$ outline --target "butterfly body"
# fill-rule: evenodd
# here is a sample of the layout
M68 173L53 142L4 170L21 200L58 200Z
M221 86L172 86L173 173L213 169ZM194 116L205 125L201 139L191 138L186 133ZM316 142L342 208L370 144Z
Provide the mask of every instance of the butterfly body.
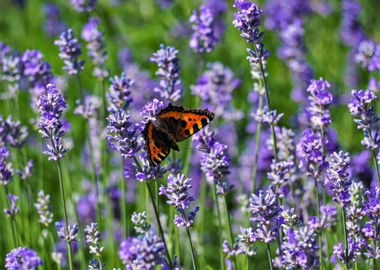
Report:
M148 155L148 159L151 164L156 166L168 156L171 149L179 151L177 143L182 141L191 136L197 132L211 121L212 121L215 115L207 110L186 109L181 106L175 106L170 104L155 115L157 120L148 122L145 127L143 133L146 144L146 148Z

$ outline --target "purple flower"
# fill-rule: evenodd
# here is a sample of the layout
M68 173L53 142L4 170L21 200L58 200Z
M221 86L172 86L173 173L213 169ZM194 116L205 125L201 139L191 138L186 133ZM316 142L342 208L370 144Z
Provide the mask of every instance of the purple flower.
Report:
M163 176L167 171L167 167L165 166L151 166L149 161L147 159L147 153L144 151L142 151L139 157L140 161L141 161L139 166L135 161L133 164L134 169L135 179L140 182L155 180L162 178Z
M60 10L58 6L54 4L50 3L48 3L44 5L45 22L44 27L44 29L48 36L53 37L58 35L64 31L67 27L65 23L61 19Z
M69 224L67 225L67 229L66 231L66 226L64 222L63 221L61 222L56 222L55 224L55 228L57 232L59 238L67 242L70 242L77 241L78 234L79 230L79 226L76 224L72 224L74 225Z
M200 132L193 136L193 141L196 141L198 144L198 149L203 152L203 154L200 160L201 168L202 171L205 175L207 180L211 183L215 183L217 187L219 193L224 194L229 191L233 187L224 182L223 178L230 173L229 168L231 165L231 161L227 151L228 146L219 142L216 140L213 132L209 132L207 127Z
M130 237L123 241L120 246L119 251L119 256L122 262L127 266L127 270L140 269L148 269L146 270L154 269L155 266L164 263L164 245L161 239L156 235L155 231L151 230L144 235L136 237Z
M248 43L252 43L254 47L254 50L248 49L249 56L247 58L251 64L254 63L262 62L269 57L269 52L263 47L262 40L264 32L260 32L259 27L261 24L261 16L264 12L256 6L256 4L250 2L245 0L235 0L233 7L237 8L239 10L234 13L234 17L233 24L237 29L241 31L240 36L244 38Z
M350 158L349 154L342 151L338 152L335 152L332 154L330 156L329 164L325 174L325 185L328 191L332 196L334 201L340 204L341 207L344 208L349 205L350 201L351 201L349 191L350 186L353 181L349 178L348 169L350 165Z
M80 224L88 224L94 222L96 219L96 196L94 191L90 191L86 194L82 195L79 199L76 204L76 209L77 211Z
M351 94L352 96L348 106L351 113L355 118L354 120L358 125L358 129L362 129L364 133L364 137L361 142L363 146L370 150L374 150L378 148L379 140L377 132L373 131L375 123L379 120L375 112L374 107L370 104L377 98L374 93L368 90L352 90Z
M0 115L0 126L2 126L2 128L0 128L0 137L3 137L4 142L8 144L12 147L20 149L26 142L27 136L28 136L28 132L26 127L21 125L20 121L14 121L11 115L4 121L4 123Z
M126 110L129 106L129 105L132 101L130 88L134 85L134 81L126 78L126 77L125 73L122 73L121 77L116 76L113 78L111 78L111 85L107 94L108 99L111 104L111 109L121 109Z
M19 92L19 85L21 77L22 69L20 56L14 53L5 53L5 55L0 57L0 80L7 82L6 87L7 91L3 91L0 95L0 99L9 99L13 98L17 96Z
M324 157L323 158L322 149L323 143L322 139L319 134L315 133L310 129L306 129L303 133L297 146L297 154L301 159L300 166L305 167L308 173L314 176L318 176L323 168Z
M108 117L107 135L106 137L109 144L112 149L120 153L122 157L126 158L129 157L133 157L138 151L142 149L142 143L140 135L138 128L135 124L130 121L130 115L123 110L119 110L115 111L111 111L111 113Z
M251 213L250 221L253 223L254 235L258 241L262 241L265 243L269 243L277 239L278 231L280 224L281 215L280 217L281 210L277 204L277 200L276 196L271 187L269 187L264 190L260 190L258 194L252 194L249 204L249 209Z
M89 96L85 96L83 104L81 104L79 100L77 100L77 104L78 104L74 111L75 114L80 115L89 121L90 128L90 132L94 131L93 127L97 124L91 123L91 119L96 121L96 118L101 107L101 100L98 96L92 95L87 95Z
M9 193L7 197L8 197L9 201L9 208L4 209L4 213L8 216L14 218L19 211L19 209L16 203L17 199L18 201L18 196L17 196L13 194Z
M380 219L380 188L376 186L365 192L366 198L367 198L364 202L362 213L368 217L368 220L364 226L362 230L366 238L372 240L376 240L376 241L380 239L379 229Z
M281 249L282 253L280 259L282 264L284 268L289 269L300 267L303 269L313 269L318 265L319 261L318 253L319 247L317 243L317 236L316 231L312 228L306 225L307 226L302 226L296 229L290 228L286 231Z
M215 112L216 116L222 116L229 119L233 118L234 113L232 108L231 103L233 97L233 93L240 84L240 80L235 77L233 73L230 69L219 62L216 62L209 65L209 69L205 72L199 77L196 85L191 86L192 94L199 96L202 100L205 106L211 108Z
M256 4L250 2L245 0L235 0L233 7L238 9L238 11L234 13L234 19L233 24L237 29L241 31L241 37L247 40L247 42L253 43L257 43L257 41L261 41L261 36L262 38L263 33L259 33L258 28L261 24L261 16L263 11L256 6Z
M199 14L195 9L193 12L189 20L192 25L193 32L190 40L189 45L195 52L200 53L208 53L212 52L219 41L220 37L217 34L215 27L215 21L216 19L211 9L207 5L203 5L200 7Z
M291 176L292 172L294 172L295 166L293 161L282 161L276 162L274 159L270 167L271 169L269 173L268 172L268 177L271 182L271 184L274 188L276 193L281 196L286 196L288 192L288 186Z
M342 8L343 10L342 15L341 32L340 32L342 40L346 45L353 47L357 46L365 37L365 34L360 24L359 20L359 16L361 7L359 2L355 0L342 0Z
M68 29L62 33L59 39L53 43L58 46L60 51L59 56L64 62L63 70L66 70L70 75L77 74L83 70L84 60L78 60L78 58L81 54L81 44L79 43L77 38L74 38L72 29Z
M90 12L95 8L97 1L98 0L70 0L71 5L73 6L76 11L81 12Z
M155 74L161 79L158 87L154 87L154 91L159 93L162 98L170 102L175 102L181 97L183 89L181 80L179 78L180 67L179 62L179 58L177 57L178 51L173 47L165 47L162 43L159 50L152 55L150 61L157 63L158 69Z
M132 215L131 220L134 225L134 230L135 228L136 233L140 234L144 234L150 230L151 226L147 221L147 218L145 212L134 212Z
M52 221L53 219L53 214L50 210L49 208L50 200L50 195L46 194L46 196L43 190L39 190L37 200L34 205L36 209L39 216L39 222L47 228Z
M140 124L142 128L144 127L147 122L151 121L155 121L156 119L155 117L158 112L165 107L163 102L157 99L153 99L153 100L147 102L142 108L140 112L140 114L143 119L142 123Z
M310 120L313 128L320 130L327 127L331 122L330 113L328 109L329 105L331 105L333 101L333 97L330 91L330 86L329 82L324 80L321 78L318 80L311 80L310 84L307 89L307 91L311 95L309 96L310 106L308 109L310 116Z
M348 249L348 254L346 254L345 250L345 246L341 243L339 243L333 247L333 253L342 263L346 264L350 264L357 260L360 255L361 255L360 251L360 247L358 243L356 243L352 238L348 238L348 244L347 251Z
M37 270L40 265L42 265L42 261L34 250L30 249L26 247L19 247L14 249L13 249L6 255L5 262L5 268L8 270Z
M371 105L370 105L372 101L373 101L377 98L375 94L371 91L367 90L352 90L351 94L352 96L349 105L349 109L352 115L358 117L360 116L369 114L373 109Z
M53 77L50 65L46 62L42 61L43 55L37 50L26 50L22 56L21 60L23 64L23 75L26 76L31 84L35 89L35 91L53 81Z
M101 244L101 234L99 231L97 223L90 223L92 224L86 226L84 230L86 234L86 243L89 244L89 250L90 254L94 254L96 257L100 257L104 250L104 248Z
M12 163L8 162L7 159L9 156L9 152L8 150L1 140L0 141L0 184L5 186L8 185L12 178L13 174Z
M254 246L254 244L257 240L254 232L252 228L245 228L241 227L240 232L237 237L236 242L233 246L233 247L230 246L227 240L224 241L223 246L223 251L229 255L230 256L234 256L242 254L249 256L252 256L256 254L256 249Z
M371 40L365 40L360 43L357 51L355 55L355 61L370 72L375 71L380 71L380 45Z
M98 27L99 23L99 19L97 18L91 17L88 22L84 27L82 31L82 37L87 43L88 54L93 62L95 67L93 71L93 76L103 79L108 76L108 72L105 67L105 63L107 58L107 53L105 47L103 33L99 31Z
M62 95L59 94L54 84L49 84L46 86L47 94L45 95L41 95L37 103L37 107L40 115L38 126L39 128L39 132L44 139L48 139L49 141L47 148L43 153L48 156L48 159L56 161L63 158L68 149L64 147L61 141L64 134L63 126L61 118L63 113L66 108L66 103Z
M179 227L190 227L194 222L195 216L198 211L198 207L195 208L194 211L190 211L188 215L184 211L189 208L190 204L194 201L194 197L190 196L189 191L192 187L190 178L186 178L184 174L179 174L175 175L171 174L168 177L168 182L167 187L161 186L159 190L159 194L168 198L167 203L175 207L180 215L175 217L175 224Z

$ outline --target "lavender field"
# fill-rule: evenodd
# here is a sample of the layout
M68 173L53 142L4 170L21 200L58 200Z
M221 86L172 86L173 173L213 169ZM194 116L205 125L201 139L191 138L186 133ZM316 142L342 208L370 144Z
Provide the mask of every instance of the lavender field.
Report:
M230 269L380 269L380 103L380 21L378 0L272 0L252 2L245 0L51 0L0 0L0 209L0 269L14 270L87 269L94 270L191 269L195 270Z

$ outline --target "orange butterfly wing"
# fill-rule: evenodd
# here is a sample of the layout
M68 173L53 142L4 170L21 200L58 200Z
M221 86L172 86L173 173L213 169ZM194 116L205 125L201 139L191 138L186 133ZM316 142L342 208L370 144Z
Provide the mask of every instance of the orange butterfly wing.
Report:
M146 125L143 134L145 138L146 144L146 148L148 156L148 160L154 165L156 166L169 155L170 151L170 148L164 144L160 138L160 134L157 129L154 125L152 121L149 121Z
M167 122L167 126L169 127L172 134L175 138L177 142L182 141L191 136L197 132L211 122L214 118L214 113L207 110L187 109L181 106L176 106L169 104L166 108L160 111L156 116L162 121Z

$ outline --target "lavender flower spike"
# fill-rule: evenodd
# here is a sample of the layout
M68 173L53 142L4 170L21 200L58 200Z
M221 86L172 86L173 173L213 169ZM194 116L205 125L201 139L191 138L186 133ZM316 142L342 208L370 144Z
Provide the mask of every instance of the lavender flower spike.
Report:
M175 207L180 214L180 216L176 215L174 220L175 224L179 227L189 227L193 225L196 214L200 208L196 207L193 212L191 210L188 215L184 211L188 209L191 203L195 199L189 195L189 190L192 187L190 178L186 178L185 175L181 174L176 175L170 174L168 177L168 187L161 186L159 190L159 194L167 197L167 203Z
M69 29L61 33L60 38L53 43L58 46L60 51L59 56L64 62L64 66L63 69L67 71L70 75L77 74L83 70L84 60L77 60L81 53L81 44L79 43L77 38L74 38L72 29Z
M332 104L333 97L330 91L330 86L329 82L324 80L321 78L318 80L311 80L310 84L307 89L310 95L308 99L309 99L310 103L310 107L307 109L310 114L310 119L313 129L320 129L325 128L331 123L331 119L329 109L328 111L328 106Z
M111 78L111 83L112 83L109 89L107 96L108 99L111 104L111 109L121 109L126 110L132 101L130 88L134 85L134 81L126 78L126 74L122 73L121 77L116 76L113 78Z
M99 22L98 18L91 17L88 22L84 27L82 31L82 37L87 43L88 54L93 62L95 67L93 71L93 76L103 79L108 76L108 72L105 68L105 64L107 56L107 53L105 47L103 34L98 28Z
M8 185L12 178L13 174L12 164L11 163L7 161L7 159L9 156L9 152L8 150L0 138L0 185L4 185L4 186Z
M209 53L214 50L215 47L219 40L219 38L217 35L215 27L215 20L214 15L211 9L206 5L201 5L199 12L199 16L196 10L194 10L189 20L192 26L193 33L190 40L189 45L195 52L202 53Z
M109 144L112 149L120 153L123 158L132 157L143 147L142 143L138 128L135 124L130 121L130 114L129 114L123 110L118 110L116 111L111 111L111 113L107 119L109 123L107 127L108 133L106 137Z
M46 87L47 92L45 95L41 95L37 103L37 107L40 114L40 117L38 125L39 127L39 132L44 139L50 140L47 146L47 150L42 152L49 157L47 159L57 161L62 158L63 158L68 149L64 147L61 140L64 134L63 126L61 118L63 113L66 108L66 103L62 95L59 93L54 84L48 84Z
M173 47L165 47L162 43L159 50L152 55L150 61L157 63L159 69L157 70L156 75L161 78L160 83L158 87L154 88L154 91L159 93L162 98L168 101L173 102L177 101L181 96L183 91L182 86L181 80L179 78L179 73L180 69L179 62L179 58L177 57L178 51Z
M31 249L24 247L19 247L12 250L6 255L5 262L5 268L8 270L37 270L40 265L42 265L42 261L35 251Z
M90 12L95 8L97 1L98 0L70 0L71 5L73 6L76 11L81 12Z

